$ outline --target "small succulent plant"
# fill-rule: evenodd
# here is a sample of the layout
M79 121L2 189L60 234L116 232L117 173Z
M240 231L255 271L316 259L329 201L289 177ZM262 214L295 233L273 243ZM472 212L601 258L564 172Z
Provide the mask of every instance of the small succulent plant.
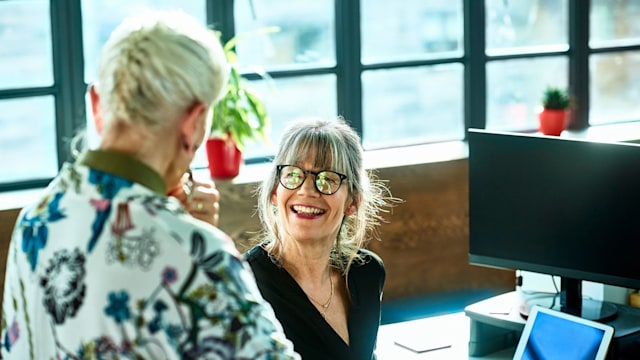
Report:
M569 94L565 90L555 87L550 86L545 89L542 99L542 104L545 109L554 110L565 110L569 108L571 100Z

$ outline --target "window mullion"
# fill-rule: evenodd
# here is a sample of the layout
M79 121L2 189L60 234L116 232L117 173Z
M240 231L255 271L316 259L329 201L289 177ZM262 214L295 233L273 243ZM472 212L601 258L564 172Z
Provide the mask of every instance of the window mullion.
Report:
M225 43L234 36L235 32L234 9L234 0L220 0L216 1L206 1L207 23L215 30L221 32L221 39L223 43Z
M335 5L336 9L335 14L335 31L337 74L337 103L338 113L343 116L358 133L363 137L362 100L362 85L361 81L362 71L361 57L360 16L360 0L348 1L342 1L336 0Z
M70 141L76 133L86 127L86 115L84 97L86 90L86 86L84 82L84 65L82 37L81 5L79 0L58 1L54 0L51 4L52 45L54 80L57 90L55 94L57 141L58 165L61 166L63 162L71 160Z
M485 128L486 124L486 78L485 33L485 6L484 1L470 0L464 0L463 4L464 10L464 56L465 60L464 93L464 112L465 130L470 127L477 128Z
M573 120L571 123L572 129L582 129L588 127L589 123L589 78L590 74L589 69L589 45L590 17L590 1L576 0L569 0L569 44L570 48L569 71L569 80L571 95L578 105L573 108Z

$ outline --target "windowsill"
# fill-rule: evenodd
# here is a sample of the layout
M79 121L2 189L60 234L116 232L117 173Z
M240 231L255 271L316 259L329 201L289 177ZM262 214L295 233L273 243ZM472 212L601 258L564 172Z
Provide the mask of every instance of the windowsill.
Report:
M566 131L561 134L561 137L565 137L589 140L594 140L606 142L640 142L640 121L632 122L608 125L592 126L586 129L582 130Z
M11 191L0 193L0 211L17 209L22 208L26 204L33 203L37 199L39 195L43 190L43 188L35 188L37 189L19 190L15 191Z
M365 168L370 169L378 169L441 162L468 158L468 147L466 142L460 141L448 142L366 151L364 155ZM620 124L593 126L585 130L577 131L566 131L560 137L605 141L619 141L640 142L640 121ZM34 202L43 189L33 189L0 193L0 211L21 208L26 204ZM234 184L247 184L261 181L267 172L270 164L250 164L242 167L239 175L231 181L217 181ZM197 170L196 176L208 176L207 169Z

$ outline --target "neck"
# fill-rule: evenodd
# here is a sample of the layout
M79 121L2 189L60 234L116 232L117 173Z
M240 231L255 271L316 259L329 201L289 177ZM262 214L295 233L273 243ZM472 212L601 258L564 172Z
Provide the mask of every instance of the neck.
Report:
M322 284L328 281L331 273L328 258L323 261L310 262L305 260L298 261L284 257L281 260L283 266L296 280L303 279L307 282L312 282L318 284Z
M151 132L146 128L121 122L116 122L101 135L100 149L117 151L128 154L134 157L148 165L163 177L167 188L171 188L173 184L168 176L171 169L171 161L175 156L175 152L174 147L168 146L158 146L158 144L169 144L173 140L167 136L163 136L161 132Z
M331 249L308 249L297 246L286 246L280 249L280 260L285 268L296 278L304 278L309 279L317 283L321 283L328 280L330 269L329 259Z

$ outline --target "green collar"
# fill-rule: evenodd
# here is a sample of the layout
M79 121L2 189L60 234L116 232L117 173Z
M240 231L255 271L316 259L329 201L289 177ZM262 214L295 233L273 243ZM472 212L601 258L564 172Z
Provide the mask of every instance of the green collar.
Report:
M79 164L87 166L94 169L112 174L140 184L158 193L165 195L167 192L166 185L162 177L154 170L146 164L128 154L107 150L89 150L78 160Z

